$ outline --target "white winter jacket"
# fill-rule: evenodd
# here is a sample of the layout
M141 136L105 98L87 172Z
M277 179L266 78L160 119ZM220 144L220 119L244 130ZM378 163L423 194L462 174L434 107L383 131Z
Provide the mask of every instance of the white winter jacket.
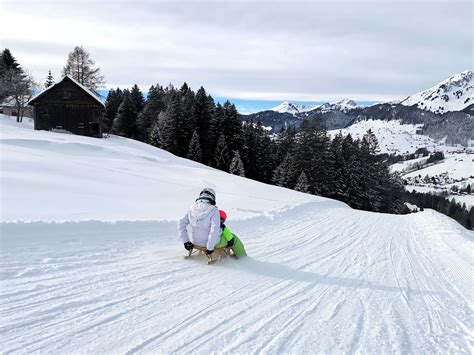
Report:
M220 238L220 217L218 208L205 200L198 200L192 205L190 209L183 218L179 220L178 227L179 239L184 243L190 241L194 244L202 247L206 247L209 250L213 250ZM190 234L187 233L189 229ZM188 225L191 227L188 229Z

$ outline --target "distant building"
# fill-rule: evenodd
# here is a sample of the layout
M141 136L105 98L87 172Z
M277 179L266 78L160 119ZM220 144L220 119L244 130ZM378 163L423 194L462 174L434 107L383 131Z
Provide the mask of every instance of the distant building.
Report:
M63 131L81 135L96 137L102 137L102 132L101 127L105 106L95 94L69 76L65 76L62 80L42 92L31 100L29 104L35 108L35 115L34 128L37 130L42 130Z
M8 99L0 103L0 114L3 114L9 116L17 116L18 110L15 100L11 99ZM23 108L23 117L35 118L34 117L34 108L31 106L27 106Z

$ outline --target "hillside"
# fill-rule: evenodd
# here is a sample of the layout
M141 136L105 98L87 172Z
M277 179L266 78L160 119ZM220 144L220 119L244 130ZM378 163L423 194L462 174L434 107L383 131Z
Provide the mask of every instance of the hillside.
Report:
M99 139L49 132L33 131L29 124L18 124L0 115L1 176L1 260L0 315L3 353L303 353L308 351L326 353L426 353L469 352L472 344L472 266L473 234L445 216L429 210L404 216L356 211L339 202L263 184L217 171L144 144L115 136ZM176 239L176 221L193 201L203 185L216 188L218 205L229 213L228 226L244 240L249 257L243 260L228 259L213 266L206 265L203 259L184 260L184 249Z
M452 76L438 84L428 89L413 95L412 95L401 101L401 104L408 106L415 106L424 110L431 111L435 113L443 113L453 111L462 111L468 107L474 105L474 76L472 71L468 70Z
M473 109L474 91L473 75L471 71L467 71L454 75L437 85L420 93L413 95L398 103L381 103L365 107L356 105L354 101L346 99L333 103L328 103L314 108L308 107L300 107L289 102L285 102L271 110L256 113L249 115L241 115L241 120L259 122L269 128L269 133L276 133L282 128L290 126L298 127L303 119L318 120L329 130L343 129L362 121L368 121L372 122L397 120L404 124L414 124L423 125L424 134L436 141L445 140L445 143L452 145L459 144L466 147L470 146L470 141L474 141L474 130Z

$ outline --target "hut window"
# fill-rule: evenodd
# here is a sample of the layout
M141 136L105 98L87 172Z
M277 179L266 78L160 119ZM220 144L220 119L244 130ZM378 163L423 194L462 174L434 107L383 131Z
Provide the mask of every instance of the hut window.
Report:
M63 99L72 99L72 92L67 90L64 90L63 93Z
M78 128L80 129L84 129L84 123L78 123Z

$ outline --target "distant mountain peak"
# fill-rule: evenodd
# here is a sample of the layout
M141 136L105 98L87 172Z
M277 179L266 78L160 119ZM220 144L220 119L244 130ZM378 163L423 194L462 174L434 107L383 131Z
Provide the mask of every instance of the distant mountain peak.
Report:
M461 111L474 103L474 75L471 70L467 70L454 75L434 86L426 90L410 96L401 101L401 104L407 106L415 106L421 109L431 111L435 113L441 113L453 111Z
M352 109L357 107L357 104L353 100L347 99L343 99L336 102L326 103L322 105L309 105L295 104L288 101L283 102L277 106L270 109L272 111L282 113L289 113L294 115L311 111L318 109L325 110L335 110L345 112Z
M352 109L357 108L357 104L353 100L349 99L346 99L348 98L337 101L338 102L327 103L320 106L320 109L323 111L335 110L338 111L345 112L345 113Z
M272 111L282 113L289 113L295 115L295 114L310 111L315 109L320 106L316 105L310 105L294 104L288 101L283 102L277 106L270 109L270 111Z

